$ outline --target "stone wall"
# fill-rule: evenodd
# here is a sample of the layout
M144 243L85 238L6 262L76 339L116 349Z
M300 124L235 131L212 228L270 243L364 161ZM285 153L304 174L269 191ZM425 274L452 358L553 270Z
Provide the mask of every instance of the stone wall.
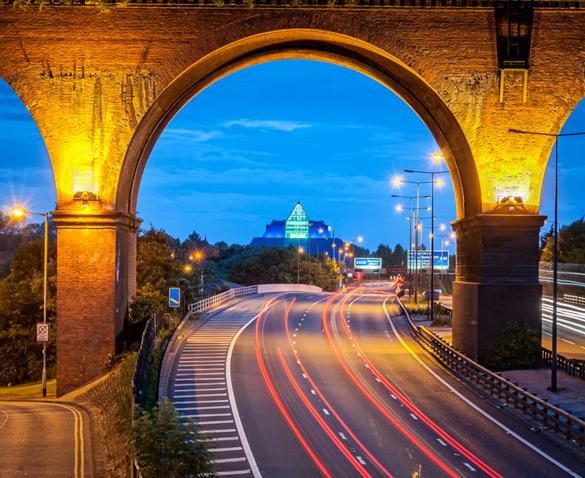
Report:
M92 435L94 474L97 478L105 477L110 478L126 478L131 475L131 435L134 400L132 390L132 378L134 371L136 357L134 353L115 366L112 371L83 387L62 397L63 400L78 404L87 410L91 422L90 427Z

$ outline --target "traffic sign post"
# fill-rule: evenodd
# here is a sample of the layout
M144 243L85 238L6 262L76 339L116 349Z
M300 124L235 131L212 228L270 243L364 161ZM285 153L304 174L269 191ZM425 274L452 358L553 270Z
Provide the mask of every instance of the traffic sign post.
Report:
M45 342L45 343L49 341L49 325L46 323L37 323L36 325L37 337L37 342Z
M180 307L181 299L181 292L179 287L171 287L170 289L169 287L168 306L171 308L178 308Z

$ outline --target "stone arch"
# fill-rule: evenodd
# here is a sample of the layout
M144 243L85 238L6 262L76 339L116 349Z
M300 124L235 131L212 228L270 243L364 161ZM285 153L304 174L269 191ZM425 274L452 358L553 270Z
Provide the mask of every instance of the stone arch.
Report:
M472 152L461 126L447 106L429 84L411 68L393 56L369 43L344 35L328 31L311 29L285 29L255 35L231 43L214 51L192 65L171 82L152 104L139 123L127 150L122 167L117 192L116 209L125 213L135 214L141 177L150 154L158 138L173 116L193 97L216 81L240 69L260 63L281 59L310 59L328 62L351 68L372 78L396 93L418 114L434 136L445 156L453 179L458 217L470 216L481 212L481 193L479 179Z

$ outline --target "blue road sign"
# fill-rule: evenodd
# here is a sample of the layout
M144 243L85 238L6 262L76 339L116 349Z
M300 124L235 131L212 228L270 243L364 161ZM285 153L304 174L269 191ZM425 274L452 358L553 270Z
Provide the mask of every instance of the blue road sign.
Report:
M415 251L413 250L408 252L408 262L410 270L419 269L429 269L431 260L431 250L419 250L418 261L416 257ZM449 253L445 250L435 250L434 255L433 266L435 270L447 270L449 266Z
M382 268L382 258L360 258L356 257L354 260L354 269L370 270L374 270Z
M176 287L173 287L169 288L169 299L168 303L169 307L173 308L177 308L180 307L181 297L181 293L180 288Z

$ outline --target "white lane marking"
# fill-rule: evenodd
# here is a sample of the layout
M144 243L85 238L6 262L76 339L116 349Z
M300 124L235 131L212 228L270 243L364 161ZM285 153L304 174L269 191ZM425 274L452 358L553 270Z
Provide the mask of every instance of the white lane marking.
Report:
M193 407L185 406L177 406L177 410L180 412L190 411L195 410L208 410L225 409L229 409L229 405L219 405L217 406L201 406L203 407L197 406Z
M210 442L229 441L236 441L240 438L237 436L232 436L230 437L208 438L204 438L196 440L202 442Z
M199 414L182 414L181 412L181 416L187 418L201 418L222 417L228 417L232 415L229 413L215 413L207 414L209 413ZM178 410L181 411L183 410Z
M200 421L196 420L198 426L199 425L204 425L202 426L210 425L231 424L235 423L234 422L233 420L222 420L204 421ZM183 417L179 417L186 420L188 418ZM235 430L236 429L232 430L235 431Z
M347 440L347 439L346 435L342 432L338 432L338 433L342 440Z
M314 395L316 395L316 393L314 389L311 389L311 393Z
M394 334L403 346L413 357L421 365L434 377L459 398L476 411L506 432L509 435L516 439L529 448L544 458L570 475L575 478L583 478L578 474L521 436L485 411L466 397L453 387L423 362L412 350L399 334L387 310L386 304L389 298L385 298L383 305L383 309Z
M205 434L209 434L228 433L232 433L238 431L234 428L230 428L228 429L218 429L204 430L200 430L200 433Z
M441 438L437 438L437 440L436 438L437 442L439 442L442 446L447 447L447 443L442 440Z
M467 467L471 472L476 472L476 470L473 466L466 462L464 462L463 465Z
M414 413L410 413L410 415L414 420L418 420L418 418Z
M239 457L235 458L217 459L213 459L209 462L215 464L230 463L246 461L246 457Z
M235 398L232 381L232 375L231 362L235 346L238 339L245 329L257 319L260 314L267 311L277 302L277 298L282 296L283 294L275 296L274 301L270 306L264 305L259 313L257 314L241 327L230 343L226 358L226 378L228 390L228 395L233 415L240 439L254 478L261 478L262 476L252 452L249 442L245 433Z
M224 447L222 448L208 448L208 451L211 453L230 452L231 451L241 451L242 449L242 447Z
M216 400L175 400L172 402L176 405L188 405L192 404L209 403L228 403L228 399L220 400L214 399Z
M563 338L559 339L561 340L572 345L576 345L575 342L573 342Z
M224 471L216 472L214 473L218 476L226 476L243 475L251 473L251 469L246 469L244 470Z
M358 460L360 464L365 466L367 464L366 462L361 456L357 455L356 458Z
M325 408L322 409L324 414L328 416L330 415L329 411Z

